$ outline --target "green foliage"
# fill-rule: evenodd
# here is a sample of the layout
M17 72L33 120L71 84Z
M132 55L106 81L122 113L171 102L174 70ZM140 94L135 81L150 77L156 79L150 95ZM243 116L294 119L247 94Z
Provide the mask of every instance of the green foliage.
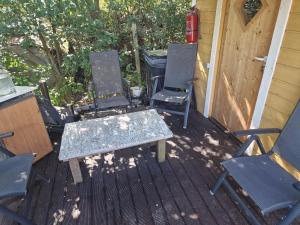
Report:
M57 86L49 91L50 96L51 100L54 105L65 105L79 101L84 92L84 89L83 84L74 82L74 78L72 77L64 77L63 81L61 82L59 86Z
M136 71L134 66L132 65L134 64L129 63L126 67L124 72L124 76L127 81L128 82L130 87L141 86L143 86L143 84L141 80L141 74L140 74Z
M131 26L132 22L136 22L140 48L152 49L166 48L169 42L184 42L185 15L190 5L190 0L102 0L100 6L100 0L1 0L0 5L0 63L13 74L14 82L19 85L36 85L41 78L48 78L51 90L51 96L55 104L64 104L69 101L73 101L82 96L80 92L86 91L88 82L91 78L91 69L88 55L92 51L101 51L111 49L117 49L120 54L122 70L126 77L130 78L132 83L138 81L134 66L134 56L133 52ZM47 64L34 61L26 54L35 50ZM16 55L11 45L18 45L23 49L24 53ZM83 79L77 79L77 75L83 77Z
M118 39L118 44L120 48L131 48L131 23L136 22L138 30L139 43L144 48L155 49L166 48L168 43L173 42L184 42L185 22L185 16L190 6L190 0L131 0L126 1L122 0L106 0L107 12L107 20L112 33L116 35Z
M30 86L37 85L38 83L41 79L45 79L50 75L51 71L50 67L49 66L41 65L34 65L34 66L27 63L20 57L9 52L2 52L4 53L0 55L0 64L6 68L10 73L12 77L13 81L15 85L24 86Z

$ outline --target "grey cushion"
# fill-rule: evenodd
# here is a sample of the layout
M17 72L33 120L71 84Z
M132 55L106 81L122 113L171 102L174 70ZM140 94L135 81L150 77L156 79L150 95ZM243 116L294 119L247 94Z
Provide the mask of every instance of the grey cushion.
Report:
M96 101L98 110L99 109L105 109L109 108L125 106L129 105L129 102L125 96L112 96L114 97L106 98L98 98Z
M182 104L187 98L188 94L187 92L182 92L174 91L163 89L162 91L155 93L152 97L152 99L160 101L176 103Z
M230 174L249 195L259 207L263 214L282 208L286 207L300 200L300 192L295 189L293 185L296 181L296 179L282 168L267 155L262 155L260 156L244 157L236 158L222 162L222 164Z
M0 162L0 198L7 197L9 197L21 195L25 195L27 191L26 189L29 178L33 160L33 155L31 154L25 154L23 155L19 155L5 160Z
M277 140L272 150L279 154L282 158L288 162L297 169L300 170L300 116L300 105L299 101L294 110L285 126Z
M164 83L164 87L181 88L188 88L187 81L192 80L194 76L195 66L197 51L197 44L170 44L168 47L167 59L167 63Z
M121 73L118 54L116 50L101 52L94 52L90 53L90 59L92 66L92 74L94 86L95 86L96 96L108 96L114 94L119 94L123 93L123 86L121 77Z

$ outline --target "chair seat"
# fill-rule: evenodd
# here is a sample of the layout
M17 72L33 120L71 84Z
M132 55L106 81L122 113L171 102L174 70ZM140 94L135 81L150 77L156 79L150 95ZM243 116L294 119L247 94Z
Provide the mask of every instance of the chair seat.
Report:
M184 92L173 91L164 89L163 90L156 93L152 96L152 99L165 102L169 102L182 104L187 98L188 97L188 93Z
M241 157L225 161L221 163L228 172L249 195L261 210L262 214L265 214L278 209L286 207L300 200L300 192L295 189L292 184L296 182L296 179L282 168L267 155L259 155L261 156Z
M97 108L100 109L106 109L116 107L128 106L130 104L126 97L121 95L122 96L113 96L109 98L100 98L96 99L97 104Z
M23 154L25 155L20 155L4 160L0 162L0 198L17 196L21 195L25 195L27 191L27 184L28 182L31 169L33 160L33 155L31 154Z

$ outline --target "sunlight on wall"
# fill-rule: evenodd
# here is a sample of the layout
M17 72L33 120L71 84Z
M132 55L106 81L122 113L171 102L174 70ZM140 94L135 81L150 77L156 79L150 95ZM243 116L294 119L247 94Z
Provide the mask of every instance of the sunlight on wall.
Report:
M268 128L272 127L283 128L285 124L297 103L300 97L300 34L299 36L300 28L299 24L300 1L294 1L281 49L275 72L270 89L263 115L261 123L261 128ZM298 171L278 156L274 159L300 181L300 172ZM271 148L279 135L262 136L263 144L269 149Z
M197 110L201 112L203 112L204 108L205 98L206 90L206 86L208 74L208 72L204 67L203 62L201 59L201 57L199 51L198 51L196 64L195 73L195 78L199 79L194 83L195 89L195 93L197 104Z
M206 67L210 60L211 47L212 41L215 14L216 6L216 0L207 1L205 0L198 0L196 5L199 18L199 30L198 51L196 64L195 71L195 77L199 79L194 84L197 107L198 112L204 112L204 105L205 101L206 89L208 74L208 70Z

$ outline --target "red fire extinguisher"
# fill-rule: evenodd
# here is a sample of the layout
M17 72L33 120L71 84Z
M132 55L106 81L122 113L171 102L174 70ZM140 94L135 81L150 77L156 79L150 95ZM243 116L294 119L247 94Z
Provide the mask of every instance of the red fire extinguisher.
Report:
M193 6L186 16L186 39L187 43L197 43L198 39L198 17L195 6L194 8Z

